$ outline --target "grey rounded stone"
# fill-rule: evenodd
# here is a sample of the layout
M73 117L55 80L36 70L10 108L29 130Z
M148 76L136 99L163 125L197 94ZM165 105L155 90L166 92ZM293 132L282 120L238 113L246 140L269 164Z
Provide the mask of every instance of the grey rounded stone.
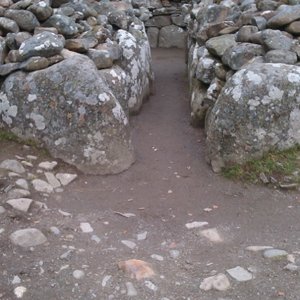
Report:
M287 256L288 254L285 250L275 249L269 249L264 251L263 256L266 258L279 259Z
M25 247L32 247L43 244L47 241L47 239L43 233L39 230L35 228L25 228L27 229L22 229L16 231L10 235L10 239L12 243L18 246Z

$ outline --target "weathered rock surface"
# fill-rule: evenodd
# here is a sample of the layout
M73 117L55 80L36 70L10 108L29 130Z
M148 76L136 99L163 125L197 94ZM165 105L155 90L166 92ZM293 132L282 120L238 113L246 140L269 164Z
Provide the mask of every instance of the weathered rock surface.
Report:
M10 239L12 243L18 246L24 247L26 247L24 248L37 246L45 243L47 240L46 236L39 230L35 228L27 228L25 229L17 230L10 235Z
M175 47L185 49L186 47L186 42L187 34L182 28L175 25L164 26L160 31L159 38L159 47L166 48L170 48Z

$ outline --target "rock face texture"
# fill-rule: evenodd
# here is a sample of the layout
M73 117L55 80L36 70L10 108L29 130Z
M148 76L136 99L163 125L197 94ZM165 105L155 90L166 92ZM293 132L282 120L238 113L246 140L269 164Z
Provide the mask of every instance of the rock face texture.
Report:
M53 156L71 164L87 174L109 174L121 172L129 167L135 160L130 136L129 113L138 113L144 101L149 95L153 78L150 48L143 21L138 18L140 10L133 11L132 5L126 2L102 2L86 0L83 1L22 1L6 1L4 7L0 7L2 14L0 20L0 74L1 78L0 99L0 126L25 139L32 139L46 147Z
M207 0L199 3L193 2L188 25L189 36L188 41L188 74L190 85L191 101L190 99L192 123L196 125L204 125L207 136L207 157L214 171L219 172L222 168L236 163L241 164L253 158L258 158L270 150L280 150L292 147L300 143L299 136L300 129L298 121L299 117L299 82L300 78L299 67L300 50L298 24L300 20L299 10L300 4L292 2L288 5L280 1L250 1L246 0L236 1L218 1Z

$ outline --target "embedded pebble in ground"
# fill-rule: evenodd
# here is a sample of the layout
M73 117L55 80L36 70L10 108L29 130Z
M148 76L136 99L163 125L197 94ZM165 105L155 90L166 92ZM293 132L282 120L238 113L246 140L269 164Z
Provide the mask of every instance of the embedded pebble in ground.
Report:
M92 235L91 240L95 241L97 244L100 243L101 239L96 235Z
M27 159L32 160L37 160L38 157L33 155L27 155L27 157L26 155Z
M226 275L221 273L218 274L210 277L205 278L201 283L199 288L205 291L208 291L212 289L214 289L220 291L224 291L230 288L230 283Z
M138 293L137 292L134 286L131 282L126 282L126 285L125 283L127 290L127 296L134 297L132 296L137 296Z
M32 168L33 166L33 164L29 162L25 161L21 161L21 163L25 166Z
M253 279L253 275L250 272L243 268L239 266L236 267L231 269L226 270L226 271L231 277L240 282L244 282Z
M296 272L300 271L300 267L295 264L291 263L287 264L284 268L284 269L292 272Z
M176 250L170 250L169 252L170 256L174 259L178 258L180 255L180 251Z
M53 192L53 188L50 184L43 180L39 179L36 179L32 180L32 183L35 190L39 192L46 193L51 193Z
M15 209L20 211L27 212L29 210L30 206L33 201L32 199L26 198L19 198L17 199L12 199L7 201L6 203L7 203Z
M202 227L208 225L208 222L200 222L194 221L196 222L193 222L185 224L186 228L191 229Z
M58 163L55 161L50 162L48 161L44 161L46 162L41 162L38 166L42 169L49 171L53 170L57 165Z
M47 239L43 233L39 230L35 228L27 228L25 229L17 230L10 235L10 239L12 243L18 246L25 247L31 247L43 244L47 241Z
M139 234L137 234L137 240L140 241L145 240L147 237L147 231L144 232Z
M45 172L45 175L48 182L53 188L59 188L61 185L58 179L57 179L53 173L49 172Z
M151 268L150 264L144 261L135 259L129 259L131 260L123 261L119 262L118 265L119 269L120 269L126 273L128 273L130 277L139 280L153 277L155 274L154 270Z
M284 250L276 249L269 249L264 251L263 255L265 258L280 259L285 257L289 254Z
M269 246L249 246L245 248L246 250L255 252L271 249L273 249L273 247Z
M57 172L56 177L60 182L63 186L65 186L72 182L73 181L77 178L77 174L60 173L58 173Z
M223 239L220 235L217 229L215 228L211 228L209 229L203 230L200 232L201 236L205 237L206 238L210 241L216 243L224 242L223 241Z
M146 280L145 282L145 286L151 290L156 291L158 290L158 288L155 284L150 281Z
M85 275L84 271L80 270L77 270L73 271L73 277L76 279L82 279Z
M107 275L103 278L102 283L102 287L106 287L106 286L108 282L112 277L111 275Z
M16 160L6 159L8 160L4 160L0 165L0 169L3 169L11 171L17 173L21 173L19 174L25 173L26 170L20 162Z
M163 256L158 255L156 254L152 254L151 257L152 258L158 261L163 261L164 260Z
M59 235L60 234L60 230L56 227L55 226L51 226L50 229L51 232L55 235Z
M89 223L85 222L81 222L83 223L80 223L80 227L83 233L90 233L94 231L92 227Z
M128 247L128 248L133 249L136 247L136 243L133 242L128 240L122 240L121 243Z
M28 190L29 188L27 180L21 178L17 180L16 183L17 186L25 190Z
M27 290L27 288L23 286L19 286L14 289L14 293L17 298L22 298Z
M6 211L5 208L3 206L0 206L0 214L6 213L4 212Z
M21 282L21 281L20 277L16 275L16 277L15 275L11 283L14 285L16 284L20 284Z

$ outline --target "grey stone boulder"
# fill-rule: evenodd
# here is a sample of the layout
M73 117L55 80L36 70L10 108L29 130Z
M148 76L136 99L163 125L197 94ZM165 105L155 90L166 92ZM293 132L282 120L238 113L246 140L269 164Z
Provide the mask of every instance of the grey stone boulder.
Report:
M5 17L9 18L13 20L17 23L20 28L26 31L32 32L34 29L36 27L40 25L39 21L37 19L33 13L29 11L25 10L16 10L10 9L5 12Z
M172 16L171 14L171 19L173 24L181 27L186 27L185 19L183 14L173 14Z
M53 11L52 7L49 5L44 1L40 1L36 3L34 3L28 7L28 10L32 12L36 17L41 22L46 20L52 15Z
M124 11L112 11L112 12L108 14L108 22L112 25L116 26L118 29L122 29L126 30L128 29L128 25L129 19L127 15Z
M235 36L234 34L226 34L228 35L223 35L209 39L206 43L205 45L209 52L213 55L217 56L222 57L225 51L229 48L236 45Z
M0 29L4 31L5 32L11 32L16 33L20 31L18 24L15 21L8 18L2 17L0 17Z
M284 29L288 32L294 35L300 35L300 21L296 21L291 23Z
M171 25L172 23L170 16L154 16L154 17L148 20L145 24L146 27L155 27L160 28Z
M112 92L105 83L93 62L86 56L65 50L63 50L64 60L43 70L27 73L19 71L12 74L6 78L2 86L0 96L0 112L5 102L6 111L2 112L0 122L1 126L13 132L21 138L31 138L44 145L53 157L58 158L75 166L82 171L89 174L108 174L121 172L129 167L134 162L133 148L131 143L128 120L120 104ZM8 116L7 110L11 112Z
M29 58L35 56L49 57L60 53L64 47L65 42L63 38L53 33L45 31L30 38L23 42L20 47L19 50L20 57L24 60Z
M296 5L290 6L287 5L281 8L275 16L274 16L267 22L267 26L270 28L279 28L300 19L300 5Z
M207 140L208 158L212 165L214 171L220 171L222 167L231 165L236 163L241 164L251 159L261 157L270 150L280 150L287 149L300 143L300 114L299 103L300 81L300 67L283 64L274 64L265 63L261 64L254 64L247 69L243 69L235 73L226 83L220 94L216 103L209 115L206 129L207 135Z
M242 68L242 66L252 59L257 56L260 56L264 54L264 50L262 46L260 45L253 44L249 43L241 43L226 50L222 58L222 62L227 66L234 70L238 70Z
M147 29L147 34L149 41L150 47L152 48L156 48L158 47L158 43L159 31L161 31L157 28L155 27L151 27Z
M293 39L286 34L279 30L266 29L261 32L261 37L262 45L266 47L269 50L290 50L291 47L293 42Z
M90 49L87 53L88 57L94 62L98 70L99 69L103 69L112 67L113 63L113 60L110 54L107 50L102 50Z
M258 28L255 26L246 25L246 26L241 27L237 34L236 39L237 42L251 42L251 38L252 34L258 32Z
M265 62L270 63L277 63L290 64L292 65L296 63L297 61L297 56L295 52L283 50L272 50L267 52L264 58L265 58Z
M137 26L140 36L137 40L134 35L124 30L118 30L116 37L116 39L123 53L122 58L118 61L118 65L126 72L126 81L127 95L129 111L132 113L137 113L140 109L144 100L149 96L153 79L153 74L151 64L151 52L150 47L144 27L139 27L140 25Z
M215 77L215 66L217 62L217 61L213 56L209 54L207 50L205 49L201 56L199 58L195 73L197 79L201 81L202 83L206 84L210 84Z
M187 32L183 29L182 28L175 25L164 26L160 31L159 38L159 47L166 48L170 48L174 47L178 48L185 49L186 47Z
M77 34L78 33L78 29L76 24L73 19L67 16L58 14L54 14L56 15L52 15L46 22L44 22L43 26L49 27L53 27L57 29L59 33L67 37L71 37Z

